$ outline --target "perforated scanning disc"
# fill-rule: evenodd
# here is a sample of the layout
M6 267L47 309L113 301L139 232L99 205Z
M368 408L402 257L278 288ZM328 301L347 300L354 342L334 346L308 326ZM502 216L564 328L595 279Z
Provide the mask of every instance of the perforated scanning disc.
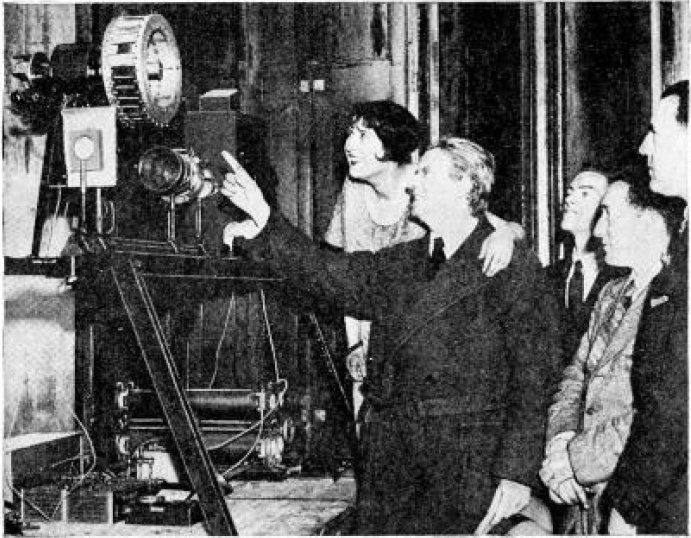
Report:
M143 16L121 16L111 21L106 30L102 46L101 61L101 69L106 93L111 105L116 106L120 120L128 126L140 121L149 121L159 125L167 125L177 113L181 100L182 71L179 50L171 27L162 15L154 14Z

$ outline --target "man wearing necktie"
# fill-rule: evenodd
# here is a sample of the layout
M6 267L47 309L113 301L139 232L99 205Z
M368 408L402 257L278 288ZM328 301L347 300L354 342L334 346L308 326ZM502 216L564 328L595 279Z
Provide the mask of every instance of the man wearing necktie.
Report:
M604 174L594 170L586 169L575 176L567 189L560 226L566 237L564 243L566 250L565 258L551 265L547 270L550 280L554 287L554 292L562 307L562 340L564 367L569 363L577 349L582 336L587 329L591 311L604 284L619 274L618 270L604 263L601 243L593 234L600 201L607 190L608 180Z
M428 236L375 252L338 253L318 248L279 215L270 213L252 179L235 163L230 163L236 172L227 176L222 192L252 218L255 230L241 229L245 237L256 237L244 247L265 256L271 267L289 285L348 314L373 320L361 431L361 457L356 506L357 534L459 534L484 533L527 508L533 489L541 487L538 473L544 446L545 410L559 371L559 341L557 308L535 254L518 244L509 267L492 277L487 276L478 257L484 241L494 229L484 214L494 178L494 158L481 147L465 139L450 138L427 151L408 180L411 215L429 231ZM234 223L226 229L226 242L238 235Z
M667 262L670 231L678 224L673 207L664 196L652 192L649 188L645 171L642 167L632 167L616 175L602 200L602 214L595 228L595 234L602 239L606 261L609 265L631 269L630 274L613 280L605 285L600 294L577 352L564 372L562 381L549 412L546 453L541 476L555 502L572 506L567 521L567 530L580 534L601 533L602 513L600 503L602 494L628 439L634 414L634 406L630 375L636 335L652 282L662 271Z
M334 207L332 219L323 239L330 245L347 252L368 251L374 252L399 243L421 238L425 235L425 230L420 224L408 218L409 198L405 191L407 175L415 173L414 157L419 147L420 122L404 107L391 101L373 101L355 104L351 123L344 146L344 151L348 166L348 175ZM354 417L356 420L363 398L361 388L366 372L366 365L369 349L370 321L345 316L345 329L347 344L350 350L346 362L353 383L352 392ZM514 239L523 239L523 229L516 223L506 223L498 217L488 214L488 219L496 230L484 244L481 255L485 260L484 270L490 277L507 266L512 256Z
M606 500L612 507L609 530L615 534L639 533L648 534L688 534L688 322L687 292L688 288L688 161L689 157L688 120L689 83L685 80L673 84L665 90L655 108L648 132L638 151L647 158L651 180L649 188L665 196L683 212L682 222L672 228L669 263L651 284L643 311L633 356L632 381L635 414L629 438L604 495Z

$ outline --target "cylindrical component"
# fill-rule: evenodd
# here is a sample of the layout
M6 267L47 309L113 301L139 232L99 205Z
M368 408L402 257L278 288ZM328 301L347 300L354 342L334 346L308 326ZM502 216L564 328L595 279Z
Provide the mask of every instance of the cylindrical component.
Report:
M254 419L259 417L259 399L256 393L248 389L190 389L186 391L188 401L199 419L241 419L245 418ZM156 394L152 390L136 389L130 391L127 400L128 411L131 418L137 418L150 417L154 418L163 416Z
M145 188L157 194L164 195L174 195L187 194L191 199L198 196L202 189L204 181L201 173L195 169L192 156L184 149L173 149L162 146L154 146L143 153L139 160L138 167L139 178Z
M55 47L51 56L50 65L52 76L63 81L71 81L87 79L88 78L98 76L98 68L100 61L98 48L87 42L87 43L60 44Z
M255 424L258 421L246 420L209 420L203 419L199 421L200 428L206 433L232 436L246 430ZM162 418L136 418L128 417L126 421L127 430L131 432L138 431L158 432L165 431L169 429Z
M232 464L251 450L259 451L260 444L257 440L258 428L239 436L243 431L219 433L215 432L202 432L203 442L216 464ZM164 431L154 430L131 430L128 435L123 437L126 441L121 443L121 449L125 449L127 453L131 453L138 448L148 451L147 442L156 439L165 446L174 447L172 441L169 437L169 430Z

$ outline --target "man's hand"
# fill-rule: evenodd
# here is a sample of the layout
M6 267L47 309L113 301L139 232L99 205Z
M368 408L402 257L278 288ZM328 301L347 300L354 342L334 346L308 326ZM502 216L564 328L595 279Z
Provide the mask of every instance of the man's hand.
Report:
M254 221L250 219L239 222L230 222L224 227L223 234L223 242L230 247L232 253L233 249L233 240L237 237L243 237L248 239L252 239L258 235L262 230L256 225Z
M482 245L479 258L484 260L483 271L487 276L491 277L507 267L511 261L514 249L514 242L515 236L511 228L505 225L497 228L490 236L486 238Z
M549 494L551 499L556 503L570 505L581 504L584 508L588 508L587 496L583 487L577 482L575 478L568 478L553 486L550 484Z
M608 530L608 534L613 535L636 535L637 531L636 527L627 523L616 509L612 509L609 521Z
M555 503L571 505L581 503L586 509L588 505L586 491L575 479L568 451L569 442L575 437L576 431L565 431L554 437L548 444L546 450L546 457L539 472L540 477L549 490L550 497Z
M504 479L503 478L498 486L488 512L475 531L474 535L486 535L493 527L504 519L516 514L522 510L529 503L530 499L531 491L529 487L519 483Z
M268 220L270 213L270 209L264 198L262 193L256 183L245 170L230 153L223 151L222 155L228 165L229 165L231 172L227 173L220 191L225 196L235 205L246 213L254 222L257 227L257 232L253 235L255 236L264 228Z

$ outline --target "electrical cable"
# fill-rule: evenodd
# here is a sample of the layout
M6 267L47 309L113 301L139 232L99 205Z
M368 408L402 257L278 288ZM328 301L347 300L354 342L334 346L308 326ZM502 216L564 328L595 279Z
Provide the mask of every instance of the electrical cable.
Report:
M234 292L231 296L226 314L223 330L216 349L215 358L215 364L213 373L207 389L211 389L216 379L219 367L219 362L220 352L223 342L224 342L228 324L230 318L231 310L234 311L235 301L235 295Z
M283 383L284 387L280 394L280 398L282 402L284 396L288 389L289 384L287 379L280 376L276 350L268 317L268 313L266 305L264 290L260 288L260 297L262 305L263 316L268 337L273 360L276 379L276 383Z
M88 431L76 414L70 407L70 411L73 417L81 428L88 442L91 454L92 462L90 468L79 478L77 483L69 489L66 495L68 497L78 489L92 472L96 465L96 454L92 439ZM62 499L57 505L51 515L51 519L54 518L62 503Z
M57 462L50 464L50 468L56 467L64 463L71 462L78 460L82 458L82 454L68 458L66 458Z
M154 441L156 441L160 439L160 437L156 436L158 437L152 437L143 441L139 443L136 447L131 453L135 453L140 450L146 445Z
M67 494L68 496L76 490L93 470L96 464L96 455L92 439L88 431L82 422L70 407L70 411L73 417L81 428L88 442L90 448L92 463L91 467L80 477L78 482ZM62 503L62 498L53 510L50 517L45 514L36 506L24 497L27 503L31 505L38 513L48 521L51 521L55 516ZM55 467L63 463L80 459L84 456L80 453L79 455L69 458L64 459L50 465L51 468ZM22 496L11 484L8 484L15 493ZM17 410L18 412L19 405L17 405ZM11 427L14 427L14 420L13 423ZM17 413L15 411L15 418Z
M264 417L263 413L263 409L260 407L260 419L244 430L227 439L216 445L206 448L209 452L221 449L244 436L252 431L258 427L258 426L263 427L264 421L272 415L276 410L276 408L271 409Z
M259 420L260 427L259 431L252 446L242 458L228 469L223 472L221 476L225 479L227 475L239 467L252 453L255 449L260 439L263 432L263 427L265 418L263 415L263 411L264 410L260 409L260 422Z
M275 373L277 382L280 380L278 364L277 360L277 356L270 325L268 318L268 316L265 298L264 289L259 290L262 307L263 316L271 350Z

